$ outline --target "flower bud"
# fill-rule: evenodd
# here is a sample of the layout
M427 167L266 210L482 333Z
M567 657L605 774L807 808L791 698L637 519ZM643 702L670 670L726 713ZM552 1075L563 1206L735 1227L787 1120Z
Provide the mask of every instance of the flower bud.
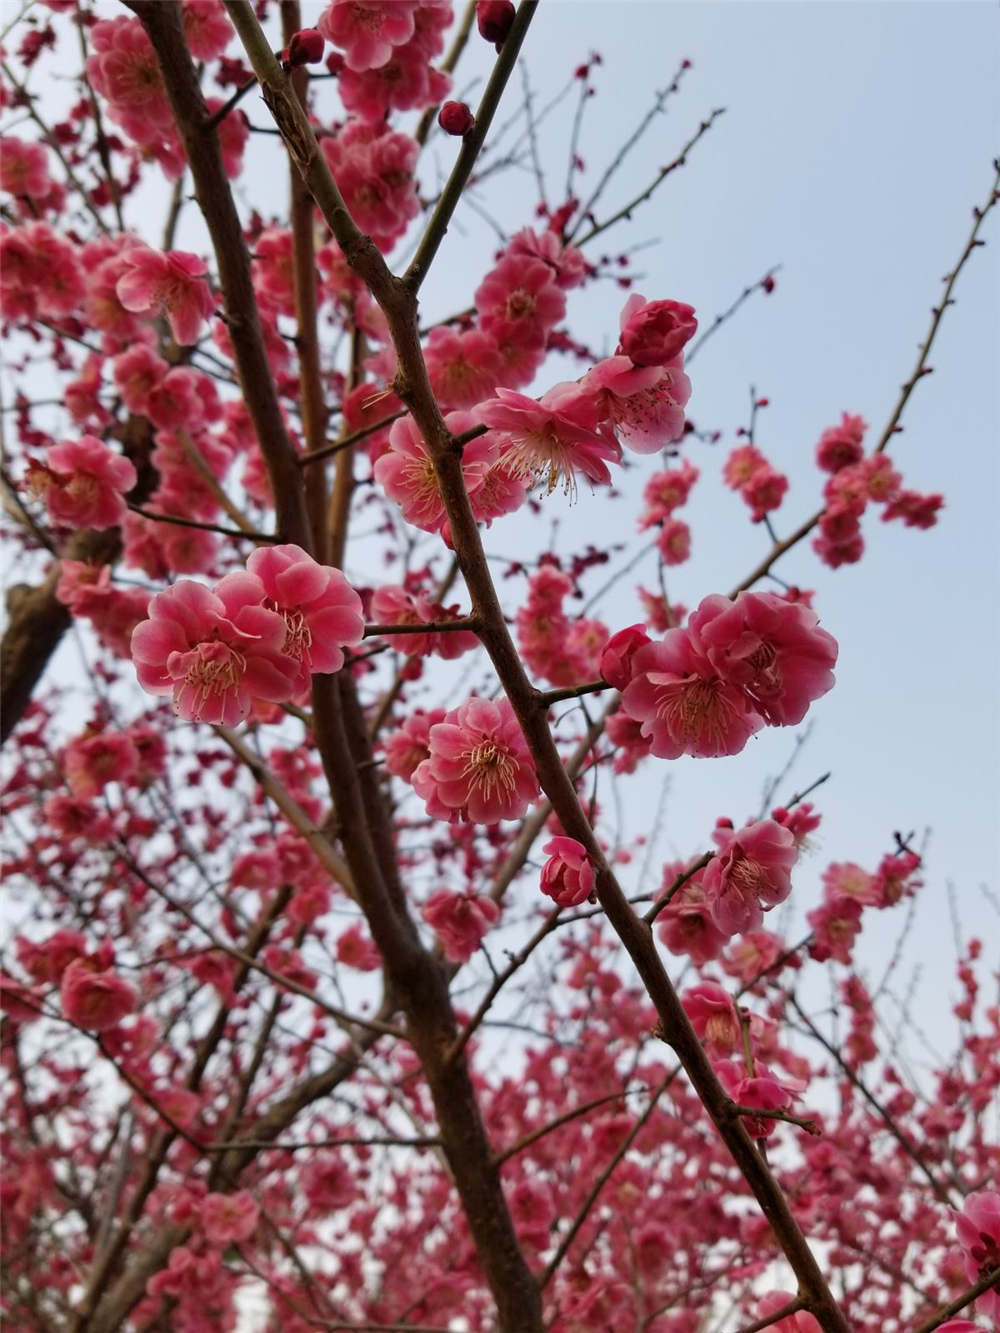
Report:
M475 124L475 118L470 108L464 102L448 101L441 106L438 116L438 124L446 133L456 136L463 136L469 132Z
M552 839L542 849L549 857L542 869L540 883L541 890L562 907L574 907L587 900L594 888L594 869L582 844L572 838L561 836Z
M632 674L632 661L637 651L651 641L642 624L636 624L620 631L612 636L601 653L600 670L603 677L615 689L623 689L629 684Z
M318 30L311 28L305 28L294 33L288 45L286 56L286 63L293 68L316 62L322 58L325 47L325 40L323 36Z
M515 7L511 0L477 0L477 23L480 34L486 41L502 44L508 33L515 17Z

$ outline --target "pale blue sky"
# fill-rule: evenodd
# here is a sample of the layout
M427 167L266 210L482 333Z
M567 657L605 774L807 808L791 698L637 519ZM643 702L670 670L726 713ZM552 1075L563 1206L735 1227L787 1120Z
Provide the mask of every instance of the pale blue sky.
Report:
M670 590L688 605L737 581L766 550L767 536L747 523L742 503L711 481L746 414L750 383L772 401L760 421L758 443L793 483L776 525L783 535L817 507L821 479L811 460L815 439L846 410L864 415L876 439L911 369L945 273L965 243L973 204L985 201L1000 140L1000 66L996 9L988 4L731 3L727 4L607 3L543 2L525 47L540 103L593 48L604 56L583 137L591 182L684 56L693 62L682 91L623 170L608 200L625 201L669 161L712 106L728 108L688 161L617 236L616 247L658 237L639 259L643 294L692 302L706 322L775 262L783 265L774 295L755 299L696 359L689 412L698 425L727 433L718 447L688 446L704 475L688 513L694 532L694 559L671 576ZM943 995L952 993L953 950L945 884L954 882L964 929L989 939L998 919L978 888L1000 882L998 730L998 512L1000 238L995 213L961 281L929 362L935 371L918 386L891 454L914 489L944 491L948 504L935 531L918 532L865 515L868 554L859 565L831 573L805 548L777 567L787 580L817 589L816 609L842 645L837 687L812 713L816 726L785 795L831 768L833 776L816 798L825 816L817 850L798 876L799 915L816 903L818 873L829 859L856 860L872 869L897 830L930 829L927 880L906 957L925 969L916 1011L936 1037L948 1033ZM672 764L672 789L661 842L665 855L701 850L717 814L741 818L756 810L763 777L780 769L793 744L793 730L762 735L737 759ZM547 503L561 514L563 551L599 532L636 543L627 502L617 509L583 491L573 510L555 493ZM433 314L464 305L460 255L474 265L472 242L452 235L424 297ZM614 340L621 294L605 284L571 301L593 343ZM876 981L904 920L900 912L869 915L863 957ZM626 799L628 828L650 828L663 769L647 766ZM509 231L528 221L534 183L524 175L524 201L507 186L493 193L495 215ZM563 177L568 117L559 113L541 135L544 160ZM520 544L509 521L496 525L491 544L506 553ZM633 618L617 594L603 610L612 629ZM647 476L647 459L629 480Z

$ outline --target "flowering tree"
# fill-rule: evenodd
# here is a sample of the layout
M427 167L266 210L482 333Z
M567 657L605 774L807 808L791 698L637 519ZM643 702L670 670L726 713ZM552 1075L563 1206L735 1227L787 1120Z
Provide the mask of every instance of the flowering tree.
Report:
M708 1330L973 1330L1000 1313L1000 1200L994 1100L1000 1074L1000 1009L978 1004L980 944L970 941L960 962L959 1048L920 1085L876 1026L878 993L852 964L866 916L905 905L921 887L920 851L899 834L877 866L830 862L799 939L773 926L822 811L806 791L772 789L757 815L697 833L687 858L635 878L605 793L681 758L736 755L763 729L797 727L834 683L838 646L805 592L773 571L807 541L832 569L861 559L864 510L917 529L934 525L943 498L909 488L891 448L956 283L996 199L996 178L949 273L913 370L880 432L847 410L815 442L822 500L779 536L789 482L759 446L757 394L741 442L723 455L694 423L693 355L710 332L680 292L615 300L599 332L569 323L569 293L631 271L592 246L646 203L714 125L710 115L638 198L613 199L611 170L588 192L578 150L593 61L574 71L569 178L555 205L518 191L519 229L481 258L467 308L424 325L419 315L456 211L478 181L515 161L502 144L511 124L536 162L542 112L508 90L537 5L485 0L454 18L449 0L337 0L304 19L297 0L129 0L121 11L46 0L8 26L4 98L23 123L3 141L5 319L16 370L8 541L32 579L12 590L3 653L11 909L3 986L6 1312L12 1328L196 1330ZM730 591L706 588L689 611L668 594L666 572L689 559L692 531L680 514L704 471L718 468L771 545ZM581 607L607 546L559 556L544 535L552 511L597 504L638 475L657 589L633 588L631 558ZM485 40L496 52L477 107L449 98L462 55ZM89 689L42 672L70 625L81 631ZM31 88L69 61L77 100L57 123ZM453 162L436 188L421 170L429 142ZM836 1022L811 1003L817 974L830 977ZM520 555L492 559L494 537L517 530ZM165 208L162 232L149 229L150 198ZM776 285L768 272L734 306Z

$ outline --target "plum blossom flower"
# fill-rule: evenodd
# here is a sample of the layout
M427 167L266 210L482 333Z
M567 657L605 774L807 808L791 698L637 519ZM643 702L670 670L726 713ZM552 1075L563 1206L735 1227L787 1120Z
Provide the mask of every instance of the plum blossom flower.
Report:
M515 475L544 482L549 494L561 479L568 494L575 491L578 469L592 481L607 484L612 480L605 461L620 462L620 449L598 433L591 399L574 382L555 385L538 401L507 389L498 388L495 397L480 405L476 413L484 423L498 430L502 460Z
M300 663L302 686L307 685L309 673L327 673L339 671L344 663L344 648L359 646L365 634L361 598L338 569L320 564L294 543L260 547L251 554L247 562L248 574L257 578L263 587L264 606L278 614L284 622L286 631L282 651Z
M640 294L632 294L621 311L620 326L621 333L619 351L625 355L637 366L662 366L674 360L697 331L698 324L692 306L671 300L657 300L648 302Z
M678 758L682 753L704 758L735 754L742 750L750 736L760 729L764 722L740 686L725 679L713 666L686 629L668 630L663 639L641 648L633 658L631 680L623 694L623 708L628 715L642 724L642 734L649 739L651 753L660 758Z
M576 840L565 836L557 836L549 841L542 849L548 858L541 872L540 887L559 907L574 907L587 900L594 889L594 869L584 846Z
M399 730L387 736L383 742L386 769L395 776L409 782L418 767L430 754L429 728L446 718L445 709L435 709L428 712L418 711L408 716Z
M442 891L431 895L425 904L422 913L423 918L436 932L441 940L446 957L455 962L466 962L478 948L488 929L500 918L500 908L491 898L469 893L462 894Z
M523 342L544 344L546 334L564 317L567 300L556 280L554 269L541 259L520 250L505 253L495 267L486 276L475 293L474 300L481 328L499 343L513 337Z
M445 518L444 504L430 451L411 415L393 423L390 433L390 450L375 461L373 470L376 481L400 507L405 520L426 531L437 532ZM466 445L462 453L462 470L467 490L473 495L496 459L496 443L492 436L483 435ZM451 412L444 418L449 430L457 434L478 423L469 412Z
M259 1207L248 1191L242 1190L231 1194L210 1193L201 1201L200 1214L201 1226L206 1239L213 1245L223 1247L249 1239L256 1228L260 1213Z
M902 520L905 526L928 529L936 524L938 512L944 507L944 497L939 494L922 494L912 490L902 490L890 498L882 514L883 521Z
M863 455L863 439L868 423L859 415L854 415L844 412L840 424L829 428L822 433L816 447L816 460L819 467L825 471L836 472L843 468L859 462Z
M489 824L522 817L539 793L539 785L527 744L509 700L489 701L472 696L429 730L429 755L415 771L412 780L415 790L427 803L431 816Z
M636 367L627 356L613 356L597 363L582 379L581 388L596 396L599 418L606 421L616 437L625 445L640 454L653 453L682 437L684 429L684 407L690 398L691 383L678 364Z
M52 447L48 452L45 465L29 473L29 484L42 489L49 514L54 522L81 528L104 529L118 525L127 512L124 495L135 486L138 477L133 464L126 458L114 453L98 439L90 435Z
M60 996L63 1013L70 1021L87 1030L102 1031L116 1026L124 1017L135 1009L137 997L133 987L112 971L95 971L90 960L78 959L68 966L62 976Z
M232 726L248 717L255 697L279 703L290 698L298 688L301 663L283 652L288 630L282 616L262 605L260 580L237 574L219 583L219 596L192 580L182 580L150 599L149 618L136 627L132 637L132 654L140 684L151 694L172 694L175 712L184 719Z
M961 1211L954 1214L957 1231L965 1256L966 1275L971 1283L1000 1265L1000 1190L978 1190L966 1196ZM979 1309L1000 1319L1000 1280L978 1299Z
M334 0L319 16L316 26L323 36L342 49L348 69L358 71L377 68L389 61L395 47L405 44L413 36L415 0Z
M215 299L206 280L207 268L197 255L181 251L171 251L165 254L138 244L122 256L127 268L116 284L117 297L126 310L137 314L152 310L165 313L177 344L190 345L197 341L201 333L203 321L215 311Z
M4 134L3 152L0 156L0 190L15 196L28 197L34 200L43 199L51 191L53 183L48 173L48 150L44 144L24 141L15 136Z
M698 966L718 957L727 941L727 935L716 926L712 918L705 890L696 875L681 886L659 916L658 934L670 952L677 955L687 955ZM664 872L664 889L668 888L682 867L668 865Z
M61 766L75 796L83 798L94 796L110 782L128 783L138 775L140 763L139 752L130 736L125 733L105 732L85 733L68 742L61 754Z
M825 899L819 906L805 915L813 934L813 940L809 947L810 956L818 961L836 960L846 965L850 964L853 945L860 928L863 906L857 899L842 893L838 893Z
M742 1037L741 1025L735 1004L729 994L715 982L703 982L684 991L681 996L682 1003L696 1034L708 1050L715 1054L732 1054L740 1048Z
M793 725L802 721L810 703L833 687L834 679L832 670L837 658L837 645L833 637L819 627L817 615L800 603L791 603L775 594L742 593L733 601L718 595L705 598L690 618L688 629L706 658L726 681L744 688L754 710L770 725Z
M737 1105L767 1111L786 1111L795 1097L805 1090L805 1083L787 1074L780 1077L774 1074L763 1064L756 1062L755 1072L749 1075L742 1064L731 1061L721 1061L714 1064L714 1068L725 1090ZM772 1134L778 1122L772 1117L756 1117L748 1115L742 1118L750 1134L756 1139L767 1138Z
M634 659L637 652L651 642L643 626L640 622L616 633L609 639L600 656L600 671L603 678L613 687L620 690L625 689L632 677Z
M728 935L738 934L761 925L764 911L785 900L790 892L790 871L798 856L798 849L791 831L771 820L764 820L737 830L720 828L712 835L720 850L704 870L702 881L712 919L717 927Z

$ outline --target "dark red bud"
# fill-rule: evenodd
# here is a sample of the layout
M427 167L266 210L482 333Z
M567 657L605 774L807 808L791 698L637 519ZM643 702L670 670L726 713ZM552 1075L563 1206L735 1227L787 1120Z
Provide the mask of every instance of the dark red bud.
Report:
M454 101L448 101L441 106L438 116L438 124L448 135L463 136L469 132L475 124L475 117L467 104Z
M776 285L775 280L771 275L767 275L763 280L761 284L763 290L765 294L770 294L774 290Z
M477 23L480 34L487 41L500 44L505 40L515 17L515 7L511 0L477 0Z
M288 66L297 67L316 62L322 58L325 47L325 39L317 29L307 28L294 33L288 46L286 59Z

